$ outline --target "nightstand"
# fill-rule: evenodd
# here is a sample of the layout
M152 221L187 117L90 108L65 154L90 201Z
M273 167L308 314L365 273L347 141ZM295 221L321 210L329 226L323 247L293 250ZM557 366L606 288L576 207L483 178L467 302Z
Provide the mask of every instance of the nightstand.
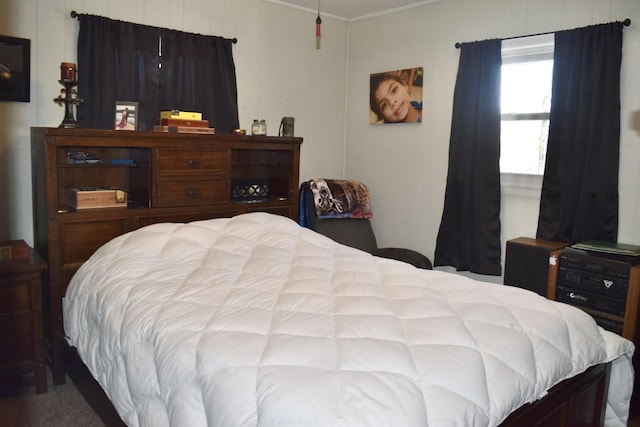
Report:
M0 381L21 376L27 377L27 385L35 385L36 394L47 392L47 387L42 318L42 289L41 276L47 265L40 256L23 241L12 241L8 242L0 242L1 255L0 260L0 347ZM25 375L33 372L33 379ZM13 248L13 256L10 255Z

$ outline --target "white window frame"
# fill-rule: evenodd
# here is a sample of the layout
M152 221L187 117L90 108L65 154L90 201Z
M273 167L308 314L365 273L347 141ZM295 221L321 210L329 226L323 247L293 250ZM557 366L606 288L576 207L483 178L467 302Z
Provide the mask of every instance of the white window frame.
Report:
M502 63L504 64L553 59L554 39L554 33L545 34L502 40ZM507 195L530 197L540 197L542 185L543 176L538 174L501 173L501 185L503 193ZM549 113L533 113L531 114L518 114L518 119L529 120L549 119ZM501 120L507 115L501 115Z

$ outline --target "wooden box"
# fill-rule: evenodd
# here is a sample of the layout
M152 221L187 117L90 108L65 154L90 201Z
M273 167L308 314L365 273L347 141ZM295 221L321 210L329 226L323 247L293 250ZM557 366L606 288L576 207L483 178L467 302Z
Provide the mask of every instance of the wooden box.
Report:
M119 207L127 207L127 195L126 191L119 189L104 189L96 188L92 189L74 188L67 189L67 204L76 209L108 208Z
M0 241L0 260L23 259L29 258L30 254L30 248L24 240L14 240L10 241Z

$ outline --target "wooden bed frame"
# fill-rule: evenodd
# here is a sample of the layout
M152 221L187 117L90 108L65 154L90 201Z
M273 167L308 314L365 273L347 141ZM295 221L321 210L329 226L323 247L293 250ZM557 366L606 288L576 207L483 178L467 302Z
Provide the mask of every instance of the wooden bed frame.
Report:
M566 380L553 387L545 398L522 407L511 414L500 426L506 427L534 427L539 426L570 427L575 426L590 427L602 426L604 421L611 363L594 366L574 377ZM92 376L73 346L65 345L65 365L67 374L74 384L102 421L110 427L121 426L126 426L99 384Z

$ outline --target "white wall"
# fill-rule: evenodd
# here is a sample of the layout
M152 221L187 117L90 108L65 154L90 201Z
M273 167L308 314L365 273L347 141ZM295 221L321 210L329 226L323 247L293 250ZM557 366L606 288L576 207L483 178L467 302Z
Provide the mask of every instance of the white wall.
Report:
M241 127L249 129L253 118L267 119L270 135L276 135L281 117L295 116L295 134L304 137L301 159L301 179L317 176L342 176L344 165L345 92L346 83L348 26L346 22L329 18L323 19L323 47L317 51L315 43L315 14L256 0L0 0L0 34L32 39L31 103L0 102L0 199L3 207L0 211L0 240L21 239L33 243L31 188L30 126L58 126L63 119L64 109L53 102L61 87L58 82L60 62L76 62L76 48L78 21L70 17L70 11L106 16L110 18L186 31L238 39L234 52L239 92L238 99ZM79 78L91 78L78 69Z
M640 245L640 124L632 125L632 116L640 117L640 1L634 0L443 0L434 3L387 15L354 22L350 25L346 154L346 175L367 182L372 192L375 231L380 244L409 247L433 256L442 210L446 181L453 92L459 56L455 43L493 38L501 38L567 29L631 18L632 25L623 29L624 39L622 73L622 89L619 241ZM423 124L369 125L367 119L368 97L368 78L371 73L418 66L424 67L423 108ZM502 221L503 241L520 236L535 237L539 198L528 196L517 190L503 191Z

